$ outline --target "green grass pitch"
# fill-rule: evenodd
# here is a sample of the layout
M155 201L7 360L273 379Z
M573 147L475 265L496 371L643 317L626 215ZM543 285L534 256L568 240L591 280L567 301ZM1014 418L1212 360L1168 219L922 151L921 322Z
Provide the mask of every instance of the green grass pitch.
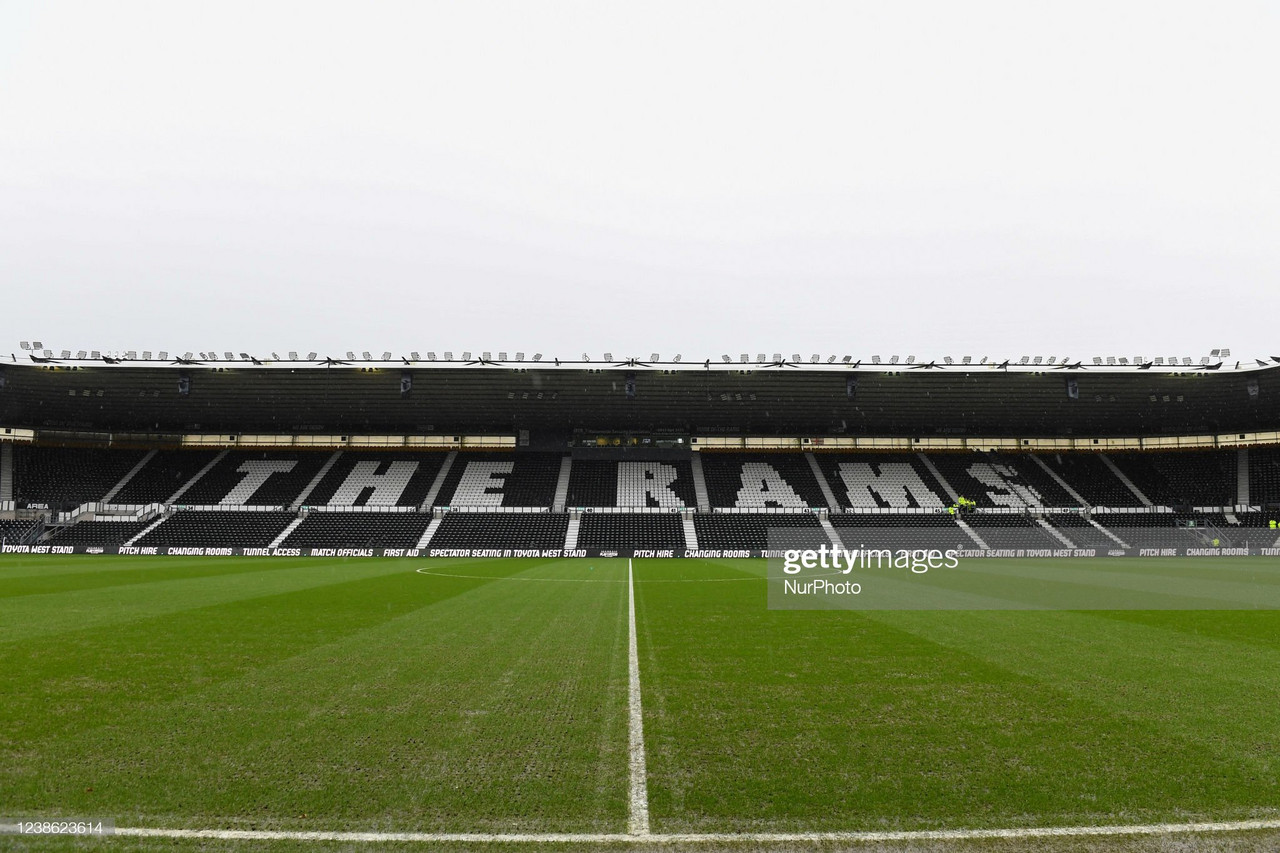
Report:
M366 831L623 833L628 821L628 561L171 558L9 556L0 561L0 816L109 816L120 826ZM761 561L648 560L635 562L635 599L651 825L656 833L908 830L1276 818L1280 803L1280 611L1035 611L776 612L767 610ZM1183 559L1175 570L1217 571L1224 561Z

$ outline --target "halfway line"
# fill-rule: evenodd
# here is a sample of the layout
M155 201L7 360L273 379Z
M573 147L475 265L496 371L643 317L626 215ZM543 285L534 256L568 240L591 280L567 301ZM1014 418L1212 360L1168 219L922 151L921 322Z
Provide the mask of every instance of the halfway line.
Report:
M629 732L630 806L628 832L634 836L650 836L650 828L642 710L635 608L634 582L632 562L629 558L628 565L629 655Z

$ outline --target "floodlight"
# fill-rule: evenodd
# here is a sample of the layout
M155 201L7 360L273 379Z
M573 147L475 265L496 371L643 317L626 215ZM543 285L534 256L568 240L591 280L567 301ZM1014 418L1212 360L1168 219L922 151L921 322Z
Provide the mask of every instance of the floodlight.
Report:
M1116 363L1116 358L1113 356L1106 357L1106 362L1108 366L1114 366Z
M229 361L234 360L235 356L232 352L224 352L225 360Z
M298 353L295 351L289 351L288 356L289 360L294 361L298 361Z
M1120 357L1118 362L1122 365L1127 365L1128 363L1128 358L1126 357Z
M849 355L844 355L842 358L842 362L846 364L850 363L852 361L852 357Z
M607 362L613 362L613 357L611 352L605 352L604 355L604 360Z
M757 354L757 362L760 363L764 363L766 359L764 354Z
M45 349L41 352L44 358L48 358L52 357L52 353L49 349Z
M525 357L525 352L516 352L516 360L519 362L523 362Z
M347 360L355 360L355 355L353 351L347 351L346 356Z
M471 351L464 351L462 354L462 360L467 361L471 360Z
M1220 350L1216 348L1211 350L1210 355L1214 357L1218 357L1220 352Z
M382 361L389 361L392 357L392 353L389 351L385 351L382 355Z
M1164 365L1164 357L1158 357L1155 357L1154 362L1157 365Z
M881 357L878 355L873 355L872 360L872 364L881 364Z
M184 354L183 359L188 361L192 359L194 354L188 351Z
M1190 366L1192 363L1192 358L1183 356L1182 359L1182 364L1185 366Z
M61 350L61 358L66 359L70 358L70 350Z
M801 361L799 354L792 354L792 356L791 360L793 363L797 363Z
M492 360L490 351L483 351L481 355L483 361L490 361Z
M724 363L731 363L732 361L731 357L727 354L722 354L721 358Z
M781 354L775 353L773 356L773 360L775 363L783 361Z
M32 349L43 349L43 342L36 341L32 343Z
M830 363L834 363L836 359L836 355L830 355L827 359L827 363L830 364Z
M1211 362L1209 356L1203 356L1200 361L1201 365L1207 365Z
M944 363L948 365L949 365L953 364L953 360L951 356L944 356Z
M1027 364L1030 360L1028 356L1024 355L1020 359L1019 363L1023 365Z
M743 353L740 356L740 363L749 363L749 354Z
M447 350L444 354L444 360L449 361L453 361L453 353Z
M983 356L981 360L980 364L985 364L989 361L987 356Z
M1095 356L1092 360L1094 365L1100 365L1103 363L1101 357Z
M238 354L241 360L250 360L250 356L246 353L242 352ZM274 357L274 352L273 355Z
M581 357L582 362L588 362L591 360L590 359L588 354L584 352Z
M20 341L20 348L25 351L29 350L31 349L29 341Z
M1048 364L1052 365L1056 363L1056 357L1052 356L1048 358ZM1064 357L1064 361L1065 363L1065 359Z
M967 355L962 357L962 364L967 365L972 364L972 357Z
M899 355L893 355L890 359L890 364L896 365L899 361Z
M1231 356L1231 350L1228 348L1224 348L1220 350L1221 357L1225 358Z
M157 357L161 360L168 360L168 355L167 351L160 351Z
M507 353L504 351L500 351L499 354L498 360L503 362L507 361Z
M84 359L86 356L86 352L82 350L77 352L76 359Z
M650 360L651 362L655 362L659 361L660 355L659 353L651 353Z
M915 357L916 356L912 355L907 357L907 364L914 364L915 362Z
M368 361L372 360L371 355L369 351L362 351L363 360Z
M543 356L542 355L541 353L535 353L533 357L533 361L535 362L539 362Z
M674 363L679 363L681 360L681 354L676 354L673 359Z
M821 358L819 354L812 354L811 359L811 363L815 364L819 363Z

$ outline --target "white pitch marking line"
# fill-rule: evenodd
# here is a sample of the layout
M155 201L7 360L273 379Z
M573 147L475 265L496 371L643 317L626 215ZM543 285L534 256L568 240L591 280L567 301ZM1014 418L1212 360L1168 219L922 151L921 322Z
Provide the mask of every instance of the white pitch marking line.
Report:
M630 806L628 832L633 836L650 836L650 830L646 762L644 744L643 723L636 623L633 566L630 558L628 564L629 657L629 754L630 776Z
M641 838L634 834L537 833L487 834L480 833L364 832L176 829L120 827L115 830L116 835L139 837L192 838L227 840L290 840L356 842L490 843L546 843L621 844L643 841L656 844L701 843L785 843L820 842L871 843L907 841L932 841L1180 834L1234 832L1280 829L1280 820L1248 820L1244 821L1136 825L1047 827L867 832L762 833L692 833L648 834Z

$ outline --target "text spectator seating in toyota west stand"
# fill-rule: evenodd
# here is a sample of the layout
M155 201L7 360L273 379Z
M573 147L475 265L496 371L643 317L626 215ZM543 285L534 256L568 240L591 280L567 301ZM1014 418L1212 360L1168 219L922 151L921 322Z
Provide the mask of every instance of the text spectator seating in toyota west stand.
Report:
M583 549L631 550L658 549L683 549L685 544L682 521L677 513L585 513L581 515L577 546Z
M215 458L219 451L203 449L160 450L137 472L113 498L112 504L138 505L165 502Z
M281 547L315 548L326 547L409 548L416 546L431 520L430 514L411 512L362 512L312 511L281 543Z
M802 454L731 454L703 451L701 457L709 500L712 507L751 509L784 508L826 508L826 502L806 456Z
M434 506L467 507L550 508L554 500L562 455L551 453L474 452L458 454L434 502Z
M875 509L942 509L952 504L951 499L922 461L912 453L856 454L818 453L815 457L840 508Z
M93 546L97 545L110 546L122 545L151 524L154 520L140 521L103 521L91 520L69 525L56 530L48 540L48 544Z
M364 506L368 505L418 507L423 503L440 470L446 454L428 452L414 453L378 451L350 451L342 454L305 500L306 505Z
M821 545L831 546L831 542L815 513L713 513L694 515L694 523L699 549L745 549L758 550L794 547L817 547ZM772 543L770 539L770 531L774 531Z
M99 500L117 484L145 455L145 451L41 447L17 445L14 449L14 478L15 500L19 506L41 505L53 509L70 509L85 503Z
M175 513L134 543L139 546L236 547L266 547L297 517L294 513L275 511L200 511L182 510Z
M531 549L554 550L564 548L568 523L568 514L547 512L523 513L447 512L430 543L429 548L506 549Z
M690 460L665 458L657 460L630 457L624 460L575 459L572 464L566 505L570 507L608 507L673 509L697 506Z
M176 503L191 506L220 505L259 506L289 506L322 467L330 454L312 451L236 451L229 454L191 486Z

